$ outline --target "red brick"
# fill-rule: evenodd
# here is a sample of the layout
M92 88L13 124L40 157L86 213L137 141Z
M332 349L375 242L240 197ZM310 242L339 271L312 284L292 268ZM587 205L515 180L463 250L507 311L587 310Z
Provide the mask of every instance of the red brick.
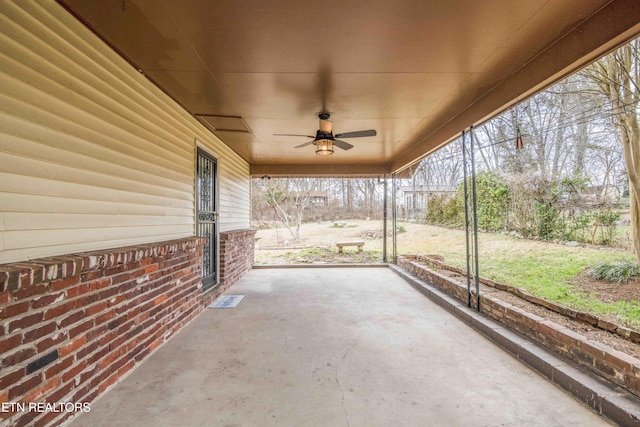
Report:
M99 360L103 357L109 352L109 347L105 347L92 354L87 358L87 363L90 364L94 363Z
M134 328L127 332L126 337L126 339L130 339L142 332L143 328L142 326L138 324L138 325L134 327Z
M41 325L36 328L24 333L24 344L29 342L34 341L46 335L53 333L57 329L57 325L55 321L53 321L47 324Z
M123 334L117 334L117 335L114 340L109 343L109 349L112 350L116 349L121 345L127 340L127 335Z
M99 278L104 276L104 270L100 269L96 269L96 270L86 272L86 273L81 274L81 281L86 282L98 279Z
M613 332L615 332L617 326L615 323L609 322L603 319L598 319L598 321L597 325L599 328Z
M114 329L121 325L127 321L127 316L125 315L123 315L116 318L116 319L110 322L108 326L110 330L111 329Z
M24 400L28 403L31 402L37 402L43 397L57 388L61 384L60 377L54 377L27 393Z
M121 310L116 309L117 313L120 314L126 311L127 319L133 319L141 313L141 307L137 306L139 307L125 307ZM131 308L130 311L126 309Z
M118 292L118 288L116 287L111 287L103 290L98 293L98 296L99 300L103 300L108 299L117 294Z
M25 287L41 283L45 280L45 267L41 265L33 264L28 264L28 274L22 278L23 280L23 287Z
M604 359L606 352L607 348L601 344L597 342L589 340L584 341L580 342L580 349L585 353L595 359Z
M150 317L150 313L148 311L143 313L142 313L135 319L136 323L142 323Z
M50 284L51 290L55 291L58 290L64 289L75 285L79 283L80 281L80 276L76 275L53 281Z
M112 282L113 285L124 282L130 279L130 273L126 272L128 273L124 273L114 276L111 278Z
M119 351L120 350L115 350L110 353L105 357L99 361L98 365L100 369L104 369L110 365L120 356Z
M59 361L45 370L44 375L46 379L49 379L70 367L74 362L73 355Z
M87 316L90 316L94 314L99 313L103 311L108 308L109 304L105 301L101 302L93 305L86 308L86 312Z
M8 393L10 401L16 401L16 398L28 392L35 387L42 383L42 376L39 374L29 378L21 383L10 388Z
M153 265L149 265L144 268L144 274L148 274L154 272L156 272L158 269L158 264L151 264Z
M17 383L25 376L26 372L25 368L21 367L14 371L4 375L0 377L0 390L6 390L12 385ZM7 370L6 368L1 372L3 373Z
M35 411L28 411L30 412L25 412L24 415L20 416L17 420L13 425L13 427L25 427L31 425L35 425L34 419L38 417L41 414Z
M130 310L136 310L140 311L138 306L137 308L133 301L130 300L125 303L115 307L116 311L117 314L121 314ZM124 294L125 298L126 300L126 294L125 296Z
M111 375L111 371L108 366L106 369L99 370L97 375L92 378L91 385L92 388L97 386L105 381L105 379Z
M69 288L66 290L67 298L73 298L86 293L89 292L90 288L89 289L89 284L85 283L81 283L80 285Z
M43 352L48 349L59 344L64 341L68 338L67 331L61 330L51 336L44 339L37 343L36 346L39 353Z
M93 327L93 320L89 320L87 321L82 323L74 327L69 329L69 338L73 338L82 333L87 331L88 330Z
M55 318L63 315L67 313L73 309L74 305L74 301L68 301L64 303L51 308L45 311L44 315L44 319L47 320Z
M4 319L16 316L26 312L29 308L29 301L22 301L17 303L13 304L0 308L0 319Z
M62 378L62 382L66 382L70 380L80 374L87 366L86 362L80 362L67 371L63 373Z
M0 292L0 305L8 304L12 299L12 295L11 292L7 291L3 292ZM1 288L1 284L0 282L0 286Z
M104 346L110 342L118 336L118 331L114 330L110 330L110 331L101 336L98 342L100 346Z
M86 336L82 336L68 343L60 348L60 356L61 358L67 356L67 355L72 353L78 349L82 346L86 344Z
M65 327L75 323L85 318L86 316L85 312L84 310L80 310L70 314L59 321L60 327Z
M120 348L120 352L121 354L130 353L134 353L140 351L141 348L144 347L143 340L147 337L145 337L140 336L137 340L133 340L129 342L124 346Z
M86 403L90 403L94 401L99 394L98 389L92 390L90 389L94 388L90 384L85 387L74 394L73 401L77 402Z
M73 381L63 384L62 383L61 387L57 388L55 392L48 395L46 401L49 402L64 402L66 401L65 397L76 387Z
M8 332L12 332L16 330L23 329L34 325L41 321L43 317L43 313L41 312L31 314L14 320L9 323L8 328Z
M115 329L118 333L124 335L136 325L137 324L133 321L127 321Z
M114 318L115 316L115 311L116 310L112 309L108 311L101 314L95 318L95 324L96 326L106 322Z
M36 350L32 346L27 348L23 348L12 353L4 356L2 359L2 364L3 368L15 365L23 361L28 359L36 354Z
M110 375L104 382L100 384L99 389L101 393L103 392L112 385L116 382L119 377L118 371Z
M95 340L102 336L106 333L108 329L107 325L103 325L101 326L93 329L86 334L87 338L87 341L90 342Z
M166 300L167 299L167 295L166 294L158 297L154 300L154 306L156 306L160 304Z
M111 307L116 306L126 300L126 296L124 293L120 293L122 294L119 294L110 300L109 301L109 306Z
M150 352L152 352L164 342L162 338L158 338L151 344L149 348Z
M92 353L99 348L99 346L97 342L92 342L85 346L80 349L75 355L77 360L83 359L86 356Z
M610 349L605 352L605 361L612 366L620 370L622 370L628 373L633 371L634 364L640 363L638 359L620 351L614 349Z
M111 279L109 278L103 278L105 279L96 280L89 283L90 290L92 291L100 289L102 289L111 285Z
M135 366L135 360L129 360L125 365L120 368L119 368L117 372L119 377L121 377L125 374Z
M122 264L118 265L105 269L105 276L111 276L127 271L127 266Z
M73 415L73 412L64 412L60 413L51 411L53 412L45 412L42 417L38 419L35 423L35 425L54 425L58 426L63 425L65 421ZM52 394L49 401L58 401L68 393L66 392L60 394L58 390L55 394L56 396L60 396L60 398L54 398Z
M99 370L98 366L93 366L93 367L81 373L80 376L78 384L79 385L84 383L91 379Z
M558 334L558 330L562 327L556 323L552 321L544 320L546 321L539 322L539 328L541 332L550 336L554 338L557 338Z
M0 340L0 355L5 354L14 349L18 347L22 342L23 337L19 334L15 334L7 337Z
M123 356L122 352L120 355L121 357L112 364L110 368L114 372L119 370L123 366L131 360L133 360L129 355L125 354Z
M39 285L31 286L25 289L19 290L14 293L14 298L18 300L30 298L39 295L49 292L48 286L41 284Z
M138 354L135 357L136 362L140 362L141 361L150 353L150 349L149 348L145 348Z

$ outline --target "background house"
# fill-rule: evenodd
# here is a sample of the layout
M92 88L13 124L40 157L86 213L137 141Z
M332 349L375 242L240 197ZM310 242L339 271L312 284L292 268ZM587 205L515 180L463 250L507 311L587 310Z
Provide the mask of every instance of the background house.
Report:
M398 195L399 201L398 209L402 217L408 219L424 219L428 207L429 199L433 197L454 197L456 193L455 187L443 185L408 185L406 186L400 186Z

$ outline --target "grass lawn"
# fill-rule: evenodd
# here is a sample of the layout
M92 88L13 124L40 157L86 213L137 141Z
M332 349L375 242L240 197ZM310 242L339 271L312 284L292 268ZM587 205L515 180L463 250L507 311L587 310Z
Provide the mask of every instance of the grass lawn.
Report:
M638 293L639 297L628 301L611 302L606 300L606 296L585 292L574 284L578 276L589 267L603 261L612 261L634 258L630 250L605 248L577 247L515 238L507 235L479 233L479 250L480 275L507 284L519 287L537 296L598 315L614 314L625 324L636 327L640 326L640 288ZM335 228L329 223L316 223L304 224L301 229L302 241L292 242L285 229L258 230L260 248L282 248L272 250L264 249L257 251L256 263L283 263L380 262L382 257L381 221L350 220L345 228ZM397 235L398 254L437 254L445 257L445 263L465 269L465 235L463 231L412 223L398 223L407 231ZM365 254L358 254L353 250L339 257L334 243L341 240L365 240ZM284 244L302 248L288 249ZM390 257L391 239L388 239Z
M579 247L522 239L500 234L480 233L478 239L479 251L480 275L507 284L519 287L535 295L573 308L590 312L594 314L616 314L623 323L640 327L640 288L638 292L639 298L629 301L603 301L607 296L584 292L573 284L580 273L600 262L608 262L626 259L635 259L629 250L607 248ZM406 254L436 254L444 256L447 264L466 269L465 235L463 231L415 224L404 224L407 230L407 235L398 235L398 252ZM421 230L425 226L428 230L426 236L420 238Z

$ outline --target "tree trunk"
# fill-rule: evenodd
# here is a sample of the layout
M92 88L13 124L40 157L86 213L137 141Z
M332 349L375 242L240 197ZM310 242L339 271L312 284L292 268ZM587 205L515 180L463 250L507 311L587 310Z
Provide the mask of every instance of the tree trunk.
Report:
M640 130L638 126L638 117L633 113L626 113L618 118L618 133L624 149L625 158L629 179L629 188L631 225L633 234L633 244L635 253L638 263L640 263L640 174L638 168L640 165Z

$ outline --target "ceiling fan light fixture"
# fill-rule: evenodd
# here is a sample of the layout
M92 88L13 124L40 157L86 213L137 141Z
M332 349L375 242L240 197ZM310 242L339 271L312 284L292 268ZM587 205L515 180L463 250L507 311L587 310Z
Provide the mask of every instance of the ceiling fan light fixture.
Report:
M333 154L334 153L333 146L333 141L332 141L328 139L320 139L315 142L316 148L316 154L324 156Z

